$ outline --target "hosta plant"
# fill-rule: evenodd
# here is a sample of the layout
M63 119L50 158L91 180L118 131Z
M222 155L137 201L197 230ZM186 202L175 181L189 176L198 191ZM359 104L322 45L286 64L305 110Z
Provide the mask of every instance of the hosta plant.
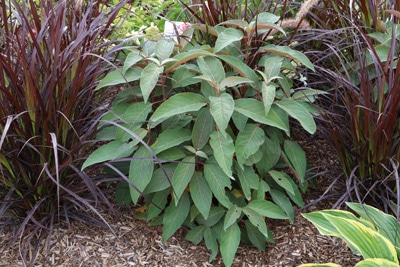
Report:
M352 250L354 254L362 256L364 260L356 264L357 267L376 266L399 266L400 240L400 231L399 222L391 215L385 213L380 210L366 204L352 203L345 204L361 217L357 217L352 213L340 210L326 210L303 214L303 216L314 224L321 234L337 237L343 239ZM306 264L300 265L301 267L340 266L329 262L328 264Z
M289 76L296 72L296 66L314 67L303 54L288 47L265 44L256 51L260 58L255 70L245 63L253 49L242 50L257 34L257 30L266 28L282 30L276 23L279 17L269 13L261 13L251 24L243 21L228 21L215 27L206 28L217 37L215 46L193 46L189 44L182 50L177 50L172 40L163 39L156 43L149 43L140 49L134 50L127 56L124 66L108 74L98 85L99 90L106 86L129 82L131 87L123 91L115 100L110 111L102 117L101 130L97 138L109 142L92 153L82 168L105 161L106 169L122 176L126 180L117 186L116 196L118 202L141 204L145 212L139 216L154 224L163 224L162 241L166 241L183 225L190 228L186 238L196 244L204 240L206 245L211 251L210 261L218 254L218 247L227 266L231 264L240 241L248 242L263 250L267 241L273 242L272 234L265 223L265 218L294 220L293 204L303 206L301 191L307 188L305 153L297 143L287 138L290 134L290 120L297 121L310 135L316 131L311 102L319 92L311 89L293 90Z
M52 224L60 220L78 219L89 222L95 222L93 215L103 202L110 208L110 204L99 186L102 182L101 177L92 178L86 173L80 171L80 167L89 150L97 130L96 123L104 112L98 107L103 104L108 91L95 91L98 79L106 74L108 68L101 57L111 59L111 42L104 42L103 38L108 35L123 2L106 13L101 10L98 3L90 1L81 2L69 0L65 1L7 1L0 2L0 207L1 228L15 227L12 241L22 238L21 255L26 256L32 238L39 237L34 243L39 244L47 229L52 229ZM29 255L35 257L36 249Z

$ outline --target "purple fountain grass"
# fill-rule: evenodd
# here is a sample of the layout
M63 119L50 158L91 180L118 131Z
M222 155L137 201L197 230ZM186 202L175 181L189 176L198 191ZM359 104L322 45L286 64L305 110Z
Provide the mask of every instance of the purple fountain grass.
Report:
M108 71L103 60L112 60L111 56L118 47L112 48L113 41L106 40L116 20L119 10L126 1L122 1L111 9L96 2L87 1L77 8L76 1L68 0L55 2L46 0L36 4L37 0L28 1L2 1L0 17L0 187L0 208L1 226L6 227L17 227L11 244L23 233L31 233L25 237L24 249L40 229L52 229L53 224L60 219L80 219L88 222L108 224L96 209L102 208L113 209L99 186L105 181L100 177L94 178L80 171L80 165L91 149L91 142L97 133L97 123L103 113L100 107L109 93L105 90L100 92L94 91L99 79ZM99 220L83 210L90 210ZM26 250L21 253L27 255Z

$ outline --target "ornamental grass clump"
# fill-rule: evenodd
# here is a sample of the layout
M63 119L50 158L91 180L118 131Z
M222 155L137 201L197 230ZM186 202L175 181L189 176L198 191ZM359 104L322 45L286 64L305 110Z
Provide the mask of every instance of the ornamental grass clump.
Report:
M0 27L0 211L2 229L15 228L12 243L21 237L24 242L22 248L26 249L33 237L44 238L45 229L52 229L53 223L62 220L76 219L91 222L99 222L103 219L97 211L99 207L112 208L99 186L103 181L99 178L91 178L87 173L80 171L81 164L88 152L97 130L97 122L104 112L98 107L104 104L104 100L108 93L94 90L100 77L104 76L107 70L104 64L104 59L113 60L108 55L112 52L111 43L103 41L112 31L112 23L116 24L115 18L124 1L110 9L104 9L99 3L92 1L31 1L1 1ZM27 251L23 250L21 254L25 259ZM96 220L93 214L99 215Z
M395 2L381 1L352 1L350 6L348 1L337 1L323 0L308 12L307 18L314 29L297 34L293 40L297 42L297 47L304 49L317 70L313 73L309 72L307 76L308 85L328 92L318 104L323 113L320 130L326 134L326 138L333 141L342 170L334 182L342 183L338 188L346 188L330 195L337 199L334 208L348 201L358 201L373 204L387 211L391 210L394 214L398 214L396 207L399 202L397 179L399 155L399 85L399 30L399 6ZM329 196L324 195L321 199Z
M377 32L366 34L362 28L357 26L347 28L348 35L352 36L354 45L346 51L332 49L340 63L335 69L324 69L322 74L331 81L337 97L334 106L336 112L327 112L325 117L331 130L334 143L343 170L346 177L348 190L338 201L339 204L345 200L370 201L387 211L390 209L397 214L397 207L399 199L398 190L398 166L400 157L400 115L400 64L398 59L400 42L400 33L398 24L389 21L386 33Z

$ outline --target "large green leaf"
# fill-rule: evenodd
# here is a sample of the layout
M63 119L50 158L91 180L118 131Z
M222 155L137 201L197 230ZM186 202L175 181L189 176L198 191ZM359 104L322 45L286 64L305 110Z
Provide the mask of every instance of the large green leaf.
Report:
M265 251L265 247L266 237L259 231L257 227L252 224L249 220L246 220L245 225L247 235L251 243L259 249L263 251Z
M211 207L212 197L212 192L203 176L201 172L195 172L189 184L191 197L195 205L204 218L207 219Z
M263 130L256 125L248 123L243 131L238 133L235 145L236 155L238 163L242 167L244 163L245 159L254 154L259 150L260 146L264 143L265 139L265 135Z
M244 164L248 166L252 166L257 163L261 161L262 161L263 154L261 150L260 149L256 151L256 153L250 156L245 159Z
M229 199L225 193L226 188L231 188L231 181L230 179L219 166L214 163L207 163L204 167L204 175L207 182L210 188L214 195L220 203L224 206L229 209L232 205L231 201Z
M286 35L284 29L277 24L275 23L265 21L265 22L258 21L253 20L250 24L249 27L251 30L251 34L262 35L266 33L268 33L272 30L280 31L282 34ZM259 14L262 15L266 13L266 12ZM256 16L259 17L261 16Z
M115 189L115 200L118 205L128 205L130 202L131 204L131 199L129 191L130 191L128 182L123 181L118 183ZM8 186L7 183L6 185ZM11 185L12 187L12 184Z
M219 25L224 25L237 27L243 29L241 30L245 30L248 26L250 24L246 21L245 20L233 19L234 20L230 20L224 21L218 24Z
M240 229L237 223L236 223L232 225L226 230L221 232L221 240L220 249L221 253L225 266L231 266L233 262L236 252L240 242Z
M164 67L158 65L152 62L145 67L141 73L140 82L140 87L145 104L147 102L150 95L157 83L159 79L161 73L163 73Z
M242 209L243 213L244 213L252 224L257 227L257 229L266 237L264 238L269 238L269 232L266 225L265 221L261 214L259 213L255 210L248 206L247 206L243 208Z
M265 107L263 103L255 99L242 98L235 100L235 111L257 122L275 127L284 131L288 134L290 130L288 117L285 112L284 112L275 105L272 105L267 115L265 115Z
M154 164L151 152L145 147L141 147L133 156L134 159L130 162L129 173L129 179L133 184L137 188L130 187L130 194L133 202L136 204L140 195L149 183L152 177L154 166Z
M153 192L161 191L169 187L171 187L171 180L178 164L178 163L173 162L175 163L170 163L164 164L160 167L154 170L150 183L147 186L143 193L146 194L155 193Z
M275 86L270 84L268 85L267 85L264 83L262 83L262 94L264 109L266 115L268 115L268 114L275 99L276 91L276 90Z
M201 81L200 86L200 93L205 97L208 99L211 96L217 96L217 90L213 87L209 83L205 81Z
M130 53L129 53L125 59L123 67L123 73L127 73L125 72L129 69L138 62L144 58L139 54L139 52L138 51L134 51Z
M155 47L155 54L161 63L162 62L167 59L169 59L174 49L174 42L171 40L166 39L162 39L158 41Z
M327 235L336 237L340 237L340 234L336 227L327 219L326 215L334 216L340 218L344 218L348 219L352 221L356 221L361 222L355 215L347 211L337 210L323 210L321 211L313 212L301 215L308 220L313 223L313 224L318 230L322 235ZM357 248L353 245L348 243L348 245L354 254L361 255Z
M187 52L179 53L173 57L177 60L172 66L170 66L168 67L167 72L171 72L172 71L176 68L189 61L199 57L206 56L210 56L212 57L216 55L212 53L207 51L207 50L198 49L194 49Z
M163 219L163 225L162 242L165 243L181 226L187 217L189 213L190 209L190 201L187 191L182 196L177 205L175 205L172 203L165 209L165 213Z
M273 201L286 213L289 219L290 223L294 223L294 210L289 198L283 193L282 192L277 190L271 189L269 192L271 196Z
M208 217L206 220L200 213L196 218L196 222L201 225L204 225L208 227L214 226L219 224L223 220L221 220L224 215L226 214L226 210L225 208L220 206L215 206L217 207L211 207L208 216Z
M263 103L255 99L247 98L243 98L235 100L234 110L255 121L260 123L267 124L268 122Z
M289 136L290 136L290 132L289 119L287 113L285 112L281 109L275 104L273 104L267 115L267 120L266 124L270 126L275 127L284 131Z
M269 173L276 183L284 189L289 194L295 195L296 193L295 189L291 181L292 181L291 177L285 173L274 170L271 170L267 173Z
M222 92L225 88L226 87L234 87L237 85L245 83L250 84L254 82L252 80L243 77L237 76L231 76L224 78L221 82L219 87Z
M218 55L217 57L223 60L224 61L238 73L243 77L244 77L250 80L254 83L257 83L259 80L259 78L255 71L251 68L248 65L238 58L233 56L225 55Z
M356 264L355 267L398 267L399 265L397 263L390 261L386 259L378 258L369 258L371 259L366 259Z
M224 136L226 136L226 132L225 132L233 113L234 109L235 103L232 96L230 94L226 93L222 93L222 94L216 97L211 96L209 97L210 101L210 112L213 117L215 122L218 127L218 130L221 131Z
M288 219L288 217L282 209L275 204L269 201L262 199L257 199L259 200L254 200L247 205L248 208L250 208L255 211L262 216L275 219Z
M254 200L264 200L265 198L265 193L269 191L270 191L270 187L264 180L260 179L259 181L259 185L257 189L252 196Z
M199 94L188 92L183 92L185 93L180 93L172 96L158 107L153 114L150 119L149 126L153 128L166 119L176 115L188 112L198 111L202 107L207 104L207 100L203 96Z
M102 125L106 124L105 123L104 121L112 121L117 119L124 114L124 112L133 104L126 101L122 101L120 102L116 99L114 103L112 104L112 108L102 116L101 126ZM126 98L126 96L123 92L116 97L117 98L121 98L119 97ZM134 93L134 91L130 91L130 93ZM138 92L139 92L139 90L135 91Z
M175 203L179 203L178 202L181 196L185 190L193 176L195 169L195 158L196 157L192 156L191 157L187 157L180 162L177 167L172 178L172 184L174 192L175 199Z
M247 200L251 200L251 189L257 189L259 185L259 181L260 179L256 173L255 174L254 168L247 166L240 167L238 163L236 161L235 163L235 169L240 181L241 187L242 190L244 195Z
M116 140L108 143L98 148L92 152L82 165L81 170L85 169L87 167L92 165L110 160L127 157L131 155L135 149L136 144L134 142L128 143L123 142Z
M285 140L284 145L284 152L288 159L290 164L296 172L299 180L302 184L304 181L306 172L307 164L305 152L303 150L296 142L289 140Z
M338 230L340 238L341 238L348 244L354 245L361 254L364 259L373 258L381 258L386 259L397 264L399 264L395 247L393 245L389 240L374 230L357 221L352 220L329 215L326 214L324 215L331 224Z
M195 72L186 66L183 66L176 69L172 76L172 84L173 88L184 87L186 87L190 85L195 84L199 82L198 80L193 77L197 76Z
M243 131L247 123L248 119L248 117L236 111L235 110L232 116L233 123L234 123L236 128L240 131Z
M241 216L242 210L241 208L235 205L233 205L227 212L224 219L224 225L223 227L224 231L233 224L237 222L237 219Z
M399 247L400 237L400 225L395 217L380 210L374 207L364 204L347 202L346 205L348 206L364 219L372 222L378 228L378 232L390 240L393 244L397 244Z
M352 220L356 221L360 220L353 214L347 211L339 210L321 210L323 211L309 212L311 213L302 214L302 216L306 218L308 220L313 223L313 224L318 230L322 235L327 235L336 237L340 237L338 231L327 218L325 215L329 215Z
M215 44L214 53L216 53L233 43L239 41L243 38L243 32L234 28L227 28L218 34L218 36L217 40Z
M139 143L145 138L148 133L147 129L142 128L138 128L139 123L119 123L120 127L116 126L117 127L118 127L114 133L113 139L121 141L126 143L131 142L135 144ZM111 131L110 134L111 136Z
M382 63L386 62L390 53L391 49L391 45L389 44L387 45L378 45L374 46L374 51ZM373 64L375 61L374 59L375 57L371 49L369 52L367 55L366 64L371 65L369 64ZM390 33L389 36L391 35Z
M193 147L197 150L199 150L204 147L205 144L207 143L214 128L214 122L209 109L205 108L201 110L196 119L194 125L192 129L192 135L191 135Z
M270 55L272 56L266 57L263 63L264 68L264 72L261 73L264 79L264 82L268 85L271 81L275 79L279 79L280 77L281 68L283 63L283 58L280 56L274 55Z
M281 156L281 148L280 144L278 140L272 139L266 137L264 142L260 149L263 154L263 160L257 163L256 164L257 169L260 173L263 176L267 174L269 170L270 170L276 165L279 160Z
M204 225L200 225L193 228L186 234L185 238L189 241L196 245L197 245L203 240L204 234L206 228Z
M287 46L279 46L271 44L264 46L259 49L262 52L267 52L290 58L295 60L312 70L315 71L315 69L313 65L309 59L302 53L298 51L292 49Z
M276 93L276 85L271 83L270 82L271 79L276 77L269 78L264 72L258 71L263 77L264 81L261 86L262 88L261 93L262 91L262 96L265 113L267 116L275 99Z
M184 152L178 147L172 147L157 154L157 158L161 160L172 161L176 161L182 159L186 156L185 152Z
M219 87L219 83L213 80L213 77L204 75L200 75L195 77L196 80L202 80L202 82L206 82L211 86L212 90L211 94L214 95L215 95L220 91Z
M252 22L265 23L276 23L280 18L280 16L278 16L272 13L266 12L261 12L261 13L257 15L257 16L253 18Z
M143 69L138 67L134 67L125 71L122 69L118 69L110 72L100 81L95 90L98 90L104 87L132 82L140 79L142 70Z
M225 77L225 71L223 66L220 60L215 57L198 57L197 60L198 65L201 71L203 76L208 80L212 82L212 84L219 85L219 84Z
M158 42L148 41L146 42L144 42L141 48L140 53L145 57L150 60L152 59L156 59L153 56L155 52L155 46L157 43Z
M289 191L285 191L294 203L301 207L304 206L304 201L303 203L302 195L300 191L298 186L290 176L285 173L284 175L286 175L288 179L287 181L292 185L293 192Z
M174 128L172 129L168 129L162 132L158 137L155 143L151 145L151 147L154 153L157 154L170 148L177 146L186 141L189 141L191 138L191 131L187 129L178 128Z
M216 257L218 253L218 249L217 236L213 228L209 227L207 227L204 233L204 238L206 246L208 250L211 250L211 253L209 258L209 262L210 262Z
M151 202L148 206L147 208L146 221L148 222L150 221L159 215L163 211L165 207L168 202L169 197L171 193L171 188L166 188L166 189L159 191L158 191L153 195L152 196Z
M228 177L232 178L232 169L231 169L233 161L233 156L235 152L235 149L232 138L228 134L224 137L221 131L214 131L210 136L210 145L213 150L217 163Z
M286 98L276 102L277 107L278 106L285 111L291 116L299 121L301 125L305 130L311 134L315 133L316 129L316 125L312 115L310 113L305 107L293 100Z
M150 103L136 102L137 103L132 103L128 106L124 112L116 117L123 121L119 124L132 131L136 131L135 130L142 126L147 119L148 115L152 110L152 107ZM117 128L115 135L115 139L118 139L122 141L127 141L133 138L125 129ZM114 111L115 107L113 110Z
M189 113L188 114L184 113L180 114L178 114L167 119L162 122L161 125L162 130L164 131L168 129L181 128L186 128L186 126L192 122L193 118L193 114Z
M226 213L226 209L220 206L214 206L210 208L209 215L207 218L204 218L200 213L196 218L196 220L199 225L204 225L208 227L210 227L214 226L218 223L219 223Z

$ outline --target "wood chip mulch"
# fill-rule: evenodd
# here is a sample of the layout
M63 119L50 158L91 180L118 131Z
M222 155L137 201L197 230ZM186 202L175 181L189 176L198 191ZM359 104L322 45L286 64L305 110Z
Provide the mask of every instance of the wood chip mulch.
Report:
M208 262L210 254L203 243L197 246L183 239L187 229L181 229L163 245L161 241L161 230L157 227L150 227L143 221L134 218L133 214L125 213L113 226L118 236L118 238L103 228L76 222L72 223L69 228L60 227L56 229L51 238L50 254L46 255L45 246L41 246L42 251L35 260L35 266L97 266L101 267L122 266L223 266L222 259L218 256L212 263ZM273 267L296 266L303 263L317 263L332 262L347 266L353 266L361 259L353 255L341 240L335 238L319 235L316 229L306 220L298 214L293 225L285 221L275 221L270 227L275 236L275 244L268 244L264 253L253 247L243 246L239 247L233 266L269 266ZM0 266L23 266L18 250L18 245L14 249L8 248L1 253L0 260ZM0 233L0 240L7 240L7 233ZM112 217L107 220L112 221Z
M210 253L202 242L197 246L185 240L186 229L181 229L163 245L161 241L162 228L158 227L149 227L144 221L135 219L135 209L124 209L118 219L108 214L104 215L117 234L115 237L108 229L73 221L69 227L61 224L56 227L51 237L49 253L46 253L46 246L44 241L40 246L40 251L35 259L29 258L34 262L34 266L88 266L92 267L143 266L224 266L220 255L213 262L208 262ZM233 266L259 266L284 267L297 266L303 263L322 263L331 262L339 264L345 267L355 265L361 258L353 255L343 241L335 238L320 235L314 226L301 216L301 212L306 212L328 208L334 203L329 202L321 202L302 211L297 211L294 224L280 220L268 220L268 226L274 234L275 244L268 244L265 251L261 251L256 248L243 245L239 247ZM335 160L326 156L334 154L331 147L323 140L315 138L301 142L313 164L320 173L322 166L333 166ZM29 262L25 263L22 261L18 243L12 248L0 247L0 266L29 266ZM304 197L307 204L316 199L322 194L323 190L316 191L311 189ZM317 188L326 187L329 183L329 177L318 177ZM10 238L11 232L0 232L0 245Z

